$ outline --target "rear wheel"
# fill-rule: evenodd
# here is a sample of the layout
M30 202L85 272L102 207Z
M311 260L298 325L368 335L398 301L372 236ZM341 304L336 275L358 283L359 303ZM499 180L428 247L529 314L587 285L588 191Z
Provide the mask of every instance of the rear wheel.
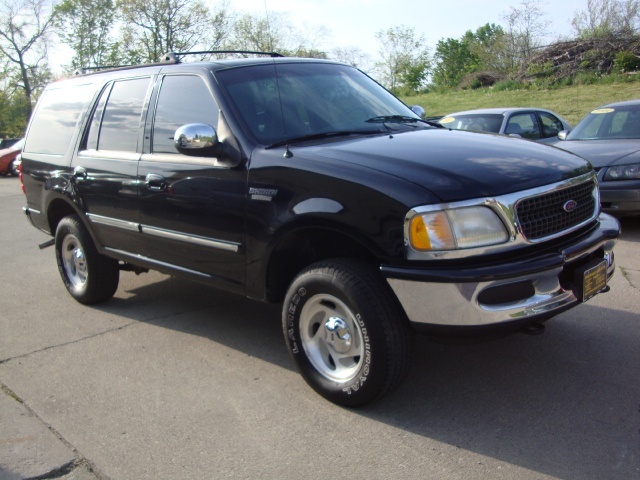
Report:
M117 289L119 281L119 267L117 261L99 254L87 230L76 215L63 218L56 229L55 241L56 257L60 274L65 285L70 294L79 302L85 304L97 303L111 298Z
M338 259L314 264L299 274L290 287L283 307L283 331L290 352L306 382L321 395L335 403L347 406L360 406L378 398L396 388L408 373L413 347L413 335L407 319L393 294L375 270L358 262Z
M8 173L13 176L19 176L18 166L15 160L13 160L9 163L8 167L7 172Z

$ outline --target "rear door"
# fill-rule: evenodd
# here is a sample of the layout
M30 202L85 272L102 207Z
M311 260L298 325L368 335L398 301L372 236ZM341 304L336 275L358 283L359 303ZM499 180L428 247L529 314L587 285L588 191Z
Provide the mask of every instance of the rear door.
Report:
M145 151L140 160L137 176L140 187L140 227L145 240L145 256L160 266L180 271L227 288L239 289L245 281L244 222L245 214L246 168L242 166L235 168L224 167L216 158L186 156L178 153L173 144L175 130L182 125L197 123L212 125L218 131L219 108L209 87L206 74L190 73L161 75L149 117L153 120L145 135Z
M141 249L139 228L138 195L136 176L142 141L142 127L152 86L152 75L111 81L105 85L93 110L89 125L72 165L74 186L100 245L110 250L138 253Z

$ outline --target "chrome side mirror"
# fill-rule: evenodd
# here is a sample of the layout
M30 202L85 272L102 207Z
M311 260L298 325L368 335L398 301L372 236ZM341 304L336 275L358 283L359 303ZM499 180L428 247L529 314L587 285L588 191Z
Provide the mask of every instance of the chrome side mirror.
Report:
M569 133L569 131L567 130L561 130L558 134L558 138L561 140L566 140L567 136Z
M214 156L218 153L220 143L216 131L212 126L205 124L189 124L179 127L176 131L174 137L174 146L179 153L192 156Z
M410 107L411 110L421 118L423 118L426 113L426 111L422 106L418 105L414 105Z

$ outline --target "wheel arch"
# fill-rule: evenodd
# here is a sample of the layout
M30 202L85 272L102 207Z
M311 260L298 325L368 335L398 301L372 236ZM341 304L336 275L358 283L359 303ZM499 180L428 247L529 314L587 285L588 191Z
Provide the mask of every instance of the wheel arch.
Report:
M308 266L318 261L333 258L347 258L356 259L368 264L378 267L382 253L370 242L347 230L328 225L318 226L317 224L312 226L308 225L292 229L281 235L273 244L270 250L269 259L262 276L267 300L271 302L279 302L283 300L288 287L298 273Z

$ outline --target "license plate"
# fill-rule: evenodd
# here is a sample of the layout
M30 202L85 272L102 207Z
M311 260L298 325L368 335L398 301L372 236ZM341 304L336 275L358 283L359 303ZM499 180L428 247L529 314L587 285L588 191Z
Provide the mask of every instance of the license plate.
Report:
M606 287L607 283L607 266L606 261L602 261L595 266L584 271L583 278L582 301L585 302L594 296Z

